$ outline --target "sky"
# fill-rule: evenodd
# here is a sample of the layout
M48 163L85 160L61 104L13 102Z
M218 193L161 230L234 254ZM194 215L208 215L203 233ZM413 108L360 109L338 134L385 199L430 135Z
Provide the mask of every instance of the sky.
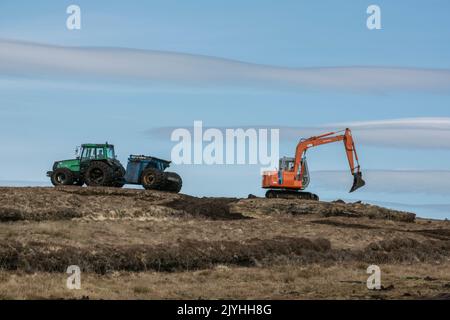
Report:
M449 1L288 1L249 0L245 1L170 0L158 1L17 1L1 0L0 9L0 185L50 185L45 174L56 160L72 158L76 146L86 142L109 142L115 144L120 161L125 164L129 154L146 154L168 159L175 144L169 134L176 128L192 128L195 121L202 121L205 128L280 128L280 155L293 156L296 144L301 137L346 127L352 128L367 186L349 195L351 180L342 144L322 146L307 153L311 178L310 191L327 200L339 198L350 201L362 201L415 212L420 216L435 218L450 218L450 28ZM232 196L263 195L259 165L174 165L170 169L181 174L184 183L182 192L199 196ZM66 8L73 3L81 7L81 30L68 30ZM381 10L381 30L369 30L366 25L368 5L377 4Z

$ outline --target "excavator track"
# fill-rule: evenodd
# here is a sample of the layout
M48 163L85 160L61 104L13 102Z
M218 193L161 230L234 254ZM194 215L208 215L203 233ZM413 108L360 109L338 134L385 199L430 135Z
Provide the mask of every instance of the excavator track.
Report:
M290 199L294 199L311 200L318 201L319 199L318 195L308 192L297 191L289 190L275 190L271 189L266 192L266 198L271 198Z

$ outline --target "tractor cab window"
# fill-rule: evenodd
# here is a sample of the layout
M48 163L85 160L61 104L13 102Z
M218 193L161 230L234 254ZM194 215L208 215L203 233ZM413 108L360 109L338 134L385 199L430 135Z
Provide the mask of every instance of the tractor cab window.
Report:
M106 150L107 152L106 157L110 159L114 159L115 158L114 149L113 147L107 147Z
M84 160L107 159L113 159L115 158L114 149L113 147L84 147L81 154L81 159Z
M90 148L83 148L83 149L81 157L83 159L88 159L90 154Z
M97 159L101 159L105 158L104 151L102 147L98 148L96 148L96 157Z
M97 158L96 157L96 152L95 148L83 148L81 159L82 157L82 160L93 159Z

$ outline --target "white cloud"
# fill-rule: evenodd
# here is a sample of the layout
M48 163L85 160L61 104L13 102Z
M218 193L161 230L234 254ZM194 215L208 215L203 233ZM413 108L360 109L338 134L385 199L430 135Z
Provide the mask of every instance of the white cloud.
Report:
M408 148L440 148L450 149L450 118L446 117L434 118L409 118L374 121L341 123L312 127L301 128L285 127L281 127L281 135L286 138L297 139L300 137L307 137L325 132L347 127L351 128L356 141L358 145L371 145L385 147Z
M0 40L0 75L50 79L103 79L135 84L152 85L215 86L298 89L326 89L350 91L360 91L376 93L395 90L404 91L450 92L450 70L383 67L345 67L289 68L248 63L208 56L134 49L79 47L66 47L4 40Z
M299 127L273 126L249 125L240 127L244 129L253 128L275 128L280 129L280 141L297 141L301 138L305 138L327 132L346 128L347 127L351 128L356 142L358 146L363 145L386 147L405 148L421 148L450 149L450 118L446 117L434 118L409 118L359 122L355 122L327 124L309 127ZM168 139L172 131L176 129L175 127L161 127L148 130L148 134ZM234 128L233 125L227 128ZM225 128L218 128L224 131ZM188 125L187 129L191 129Z
M428 117L426 118L406 118L385 120L369 121L351 122L352 127L361 129L365 129L384 128L389 127L393 129L406 129L404 128L419 129L421 128L426 129L437 129L450 130L450 118L440 117ZM345 122L340 124L334 124L334 126L346 126Z

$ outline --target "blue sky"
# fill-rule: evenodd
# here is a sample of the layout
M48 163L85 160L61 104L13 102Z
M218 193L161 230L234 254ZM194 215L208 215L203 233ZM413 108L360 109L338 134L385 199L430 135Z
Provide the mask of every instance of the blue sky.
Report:
M450 149L448 142L450 138L450 88L447 74L450 68L450 26L448 1L282 1L44 1L34 2L1 0L0 5L0 73L0 140L2 144L0 179L4 185L27 181L48 183L45 174L55 160L71 157L75 146L82 142L114 142L120 159L124 164L129 153L143 153L169 158L173 144L168 137L158 133L162 127L192 127L194 120L202 120L206 127L245 127L264 126L286 128L326 128L335 123L350 124L397 119L423 119L419 125L413 121L399 127L364 125L355 130L363 170L368 172L367 188L350 195L346 193L351 184L325 172L347 169L342 145L325 146L310 152L309 159L312 181L310 190L327 199L341 198L367 201L415 211L424 216L450 218L450 182L441 181L449 175ZM155 52L190 54L199 61L191 74L168 62L162 54L162 68L156 72L144 65L142 70L154 72L141 78L128 74L124 77L97 72L75 70L39 64L43 57L37 56L36 61L21 61L21 50L40 50L40 45L75 47L111 52L112 48L140 49L150 54L142 61L155 64ZM262 195L258 166L179 166L174 168L184 177L184 192L196 195L245 196L250 193ZM328 68L345 68L337 77L358 67L373 67L367 71L358 71L358 79L371 79L374 72L381 69L382 78L361 89L357 81L338 81L332 85L310 84L301 73L293 86L288 80L266 82L253 78L241 82L240 76L246 68L260 72L259 65L305 71L312 67L325 81L330 75ZM66 7L74 3L81 7L82 30L69 31L66 27ZM366 25L366 8L373 3L381 7L382 30L367 30ZM236 70L218 65L209 74L203 56L243 62ZM297 137L285 135L279 153L288 155L293 154ZM394 73L397 68L414 72L411 77ZM8 43L17 43L14 55L8 53ZM125 58L124 69L138 62ZM430 118L444 120L445 126L437 125ZM20 46L24 42L33 43L30 47ZM284 70L275 69L276 76ZM65 62L77 66L77 61ZM391 187L394 178L398 183Z

